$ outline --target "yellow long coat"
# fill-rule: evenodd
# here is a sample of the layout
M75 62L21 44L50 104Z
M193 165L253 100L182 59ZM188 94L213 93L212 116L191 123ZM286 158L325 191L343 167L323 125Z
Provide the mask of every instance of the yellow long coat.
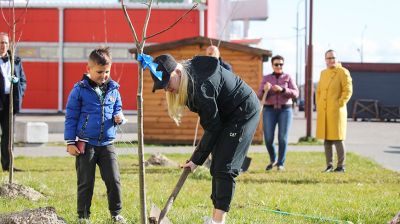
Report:
M348 70L339 64L334 68L328 68L322 71L318 85L316 95L317 119L316 136L318 139L333 140L344 140L346 136L347 120L347 109L346 105L350 98L353 90L352 83L352 79Z

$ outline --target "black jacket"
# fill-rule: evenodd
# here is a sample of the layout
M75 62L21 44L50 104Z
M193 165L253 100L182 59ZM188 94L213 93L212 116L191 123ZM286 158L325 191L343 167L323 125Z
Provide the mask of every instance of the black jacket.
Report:
M219 61L220 65L229 71L233 72L232 67L231 65L222 60L222 58L219 58Z
M14 114L19 112L21 108L22 102L23 97L26 89L26 77L23 69L21 60L19 57L15 57L14 62L15 63L14 72L15 76L18 78L18 82L13 84L13 100ZM5 99L5 93L4 87L5 89L4 77L0 68L0 110L4 109L3 108L3 103Z
M189 82L188 91L188 108L192 111L197 113L200 117L200 122L204 130L204 134L191 160L198 165L202 164L206 159L212 150L219 135L224 127L229 126L230 123L234 122L238 115L242 118L247 115L242 113L237 113L237 109L242 103L248 99L251 94L255 94L253 90L241 79L230 71L223 69L216 58L204 56L196 56L190 62L190 69L189 73L194 83ZM255 106L254 111L259 109Z

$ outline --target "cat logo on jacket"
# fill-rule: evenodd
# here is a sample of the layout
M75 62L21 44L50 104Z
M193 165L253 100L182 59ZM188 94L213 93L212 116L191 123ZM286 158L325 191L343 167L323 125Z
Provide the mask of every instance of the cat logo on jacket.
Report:
M229 137L236 137L236 134L238 133L232 133L232 131L229 135L231 136Z

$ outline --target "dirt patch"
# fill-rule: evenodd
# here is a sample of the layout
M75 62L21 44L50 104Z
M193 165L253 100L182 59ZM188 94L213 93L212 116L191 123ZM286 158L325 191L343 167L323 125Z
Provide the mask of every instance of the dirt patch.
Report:
M30 210L23 210L22 212L18 212L4 215L0 215L0 223L3 224L58 224L66 224L66 221L60 217L58 217L56 213L55 208L51 207L44 207L46 208L41 208Z
M0 187L0 197L13 198L15 198L21 196L33 201L36 201L44 197L42 194L32 188L17 184L13 183L13 184L6 183Z
M391 224L400 224L400 212L388 223Z
M146 161L145 162L145 166L156 166L173 167L179 167L179 165L178 163L174 161L169 159L165 156L160 153L156 153L158 154L154 154Z

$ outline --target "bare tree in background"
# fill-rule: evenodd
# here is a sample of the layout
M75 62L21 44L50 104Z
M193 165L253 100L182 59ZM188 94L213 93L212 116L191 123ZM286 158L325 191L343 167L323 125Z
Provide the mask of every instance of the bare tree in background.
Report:
M14 111L13 104L13 81L16 78L14 73L15 69L15 65L14 62L16 46L20 39L22 34L22 30L18 34L18 39L16 39L17 32L16 29L17 24L21 22L25 24L25 18L29 1L29 0L26 1L25 10L17 19L15 9L15 4L14 0L9 0L8 2L7 11L8 17L5 15L3 7L0 0L0 4L2 17L7 26L8 30L10 34L10 48L9 46L10 53L11 75L11 80L9 80L11 83L10 87L9 102L9 137L8 142L9 140L9 145L8 149L10 158L9 169L9 184L13 184L13 178L14 164L13 166L14 158L13 152L14 144L14 128L13 109Z
M138 142L139 176L139 181L141 213L141 223L143 224L147 223L146 206L146 189L145 180L144 157L144 151L143 128L143 110L142 112L143 104L143 68L141 64L142 63L138 63L138 81L137 102L138 108L137 106L138 114L137 118L138 128ZM143 50L146 40L150 38L158 35L170 29L178 23L185 16L192 10L197 7L197 3L194 4L192 8L185 13L171 25L165 29L152 35L146 36L147 30L152 8L153 0L148 0L144 3L147 7L147 12L142 32L141 40L139 40L135 29L132 23L123 0L120 0L123 11L132 32L134 39L136 47L136 57L144 52Z

